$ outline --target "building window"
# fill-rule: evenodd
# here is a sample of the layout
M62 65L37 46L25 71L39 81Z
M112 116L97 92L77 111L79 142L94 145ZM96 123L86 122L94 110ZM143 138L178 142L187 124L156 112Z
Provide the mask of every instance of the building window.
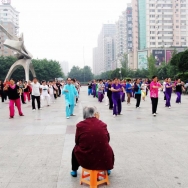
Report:
M150 42L150 45L155 45L155 42Z

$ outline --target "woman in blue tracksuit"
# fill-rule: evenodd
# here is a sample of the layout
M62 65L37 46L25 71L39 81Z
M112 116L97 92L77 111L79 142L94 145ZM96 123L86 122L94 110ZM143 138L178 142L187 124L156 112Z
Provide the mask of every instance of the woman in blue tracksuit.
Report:
M141 88L140 83L140 79L136 79L136 81L134 85L135 96L136 102L136 108L140 108L141 94Z

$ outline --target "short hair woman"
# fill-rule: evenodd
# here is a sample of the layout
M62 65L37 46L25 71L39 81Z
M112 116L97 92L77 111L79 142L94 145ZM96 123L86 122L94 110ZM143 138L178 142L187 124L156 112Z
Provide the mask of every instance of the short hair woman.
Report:
M107 129L107 125L103 122L99 120L99 113L98 113L96 108L94 107L85 107L83 110L83 116L84 120L78 123L76 127L77 127L75 139L76 143L76 145L73 150L72 155L72 170L71 174L73 177L77 177L77 171L80 165L81 167L91 170L108 170L108 174L110 174L110 170L113 169L114 163L114 156L113 151L110 145L109 146L110 137Z

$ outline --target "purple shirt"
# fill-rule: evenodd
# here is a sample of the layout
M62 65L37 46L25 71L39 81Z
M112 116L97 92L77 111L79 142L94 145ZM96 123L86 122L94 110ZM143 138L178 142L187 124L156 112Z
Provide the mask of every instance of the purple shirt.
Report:
M114 98L118 98L116 99L120 98L120 91L118 92L112 92L112 97ZM111 86L115 89L121 89L122 91L122 85L120 84L116 84L118 85L114 84Z
M171 86L173 85L169 83L168 82L165 87L166 87L166 93L171 94L172 92L172 87L168 88L166 86Z

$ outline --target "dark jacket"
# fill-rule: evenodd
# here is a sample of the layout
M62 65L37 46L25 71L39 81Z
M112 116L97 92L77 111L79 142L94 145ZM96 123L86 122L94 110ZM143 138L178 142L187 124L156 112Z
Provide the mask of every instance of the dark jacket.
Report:
M137 92L138 92L139 88L137 84L135 82L134 85L134 91Z
M114 156L113 151L110 145L109 146L110 137L107 129L107 125L101 121L96 118L89 118L77 124L76 136L75 139L76 145L74 149L74 153L77 159L79 164L84 168L92 170L109 170L113 169L114 163Z
M11 88L9 85L7 92L8 92L8 96L10 100L15 100L20 98L19 90L19 86L17 85L16 84L14 88Z

